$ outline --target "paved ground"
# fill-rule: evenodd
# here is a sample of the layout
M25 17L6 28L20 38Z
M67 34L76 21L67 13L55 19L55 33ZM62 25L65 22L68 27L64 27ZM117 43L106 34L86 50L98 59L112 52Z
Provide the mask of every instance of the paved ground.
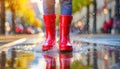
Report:
M98 69L101 69L101 63L102 65L102 69L111 69L111 65L117 64L116 62L115 64L114 57L116 56L114 52L113 53L112 51L113 55L109 56L110 53L109 52L110 49L109 48L105 49L104 47L104 43L115 44L119 43L120 37L120 36L116 35L117 36L98 34L100 35L72 35L71 38L72 41L74 46L74 50L73 53L63 54L63 55L67 57L69 54L71 57L67 59L66 57L65 61L66 59L70 61L72 62L70 63L74 62L79 61L86 65L88 61L87 62L89 56L91 58L89 59L90 63L91 64L98 64L95 67L98 65ZM19 35L15 36L17 37L11 36L11 39L17 39L18 37L18 40L16 40L1 46L0 49L0 51L5 50L3 51L8 51L8 57L11 53L11 49L14 48L19 51L20 50L29 52L30 50L30 53L34 53L34 59L31 64L31 67L28 69L40 69L38 68L47 69L44 67L46 67L45 63L46 63L44 56L46 56L46 55L50 57L52 57L52 59L48 59L50 58L46 59L51 61L54 57L56 61L56 65L57 64L61 63L59 61L60 57L58 56L62 53L57 52L53 52L53 50L51 53L51 51L47 53L46 51L46 53L40 52L38 51L41 51L41 45L44 40L45 37L43 36L41 36L37 34L38 35L21 35L17 36ZM102 45L97 44L97 49L94 45L93 47L92 44L87 44L81 43L81 41L85 42L94 43L102 43ZM8 35L6 39L4 37L4 40L7 40L9 38L10 40L10 35L8 38ZM98 53L94 52L96 53L93 52L94 46L96 50L97 52ZM88 56L87 57L87 53L90 53L90 55ZM109 68L105 68L108 67L104 64L107 64ZM88 52L88 50L89 49L92 51ZM104 58L107 59L105 62ZM74 41L78 41L76 42L74 44ZM57 67L60 67L58 64ZM79 69L81 68L77 68L75 69ZM109 42L112 41L112 43ZM96 57L97 55L98 57L98 58ZM92 69L97 69L95 68L94 68ZM58 37L57 39L59 39ZM94 55L92 54L94 53ZM100 63L100 67L99 65ZM95 57L97 58L94 58ZM42 68L43 67L45 68Z
M77 41L87 42L90 43L103 44L115 46L120 46L120 35L113 35L105 34L101 34L95 35L92 34L88 35L73 35L75 36L72 35L71 39Z
M0 50L6 49L5 50L11 46L17 47L18 48L22 48L28 50L26 49L32 50L32 49L34 46L37 51L37 48L40 52L42 41L43 42L45 37L38 34L34 35L28 35L22 34L24 35L17 35L3 36L0 37L0 44L1 42ZM109 45L116 46L120 46L120 36L118 35L114 35L102 34L92 35L94 34L90 34L88 35L71 35L71 41L74 46L74 49L80 49L80 43L83 42L93 43L100 44ZM57 43L58 41L60 39L57 37ZM57 44L56 47L57 49L58 47L58 43ZM77 42L79 43L76 43Z
M16 35L0 35L0 45L3 45L7 43L15 41L22 38L27 38L33 36L39 36L36 34L33 35L29 34L31 35L27 34L18 34Z
M21 48L24 48L25 45L33 45L39 43L37 42L41 42L42 38L41 40L42 37L41 34L27 35L29 34L25 34L21 35L16 35L2 36L0 38L0 42L1 46L0 47L0 51L6 51L10 48L14 46L19 46L17 45L22 46L24 46Z

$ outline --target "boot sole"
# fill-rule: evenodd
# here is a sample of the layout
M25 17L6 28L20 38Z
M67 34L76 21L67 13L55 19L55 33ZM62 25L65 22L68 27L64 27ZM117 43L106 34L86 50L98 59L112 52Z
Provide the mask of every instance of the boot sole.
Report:
M71 50L61 50L58 52L63 53L69 53L73 51Z

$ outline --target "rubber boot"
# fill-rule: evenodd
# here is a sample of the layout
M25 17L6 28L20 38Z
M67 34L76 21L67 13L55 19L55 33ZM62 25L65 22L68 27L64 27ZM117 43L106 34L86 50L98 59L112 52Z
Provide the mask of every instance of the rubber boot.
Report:
M70 65L72 56L72 53L66 53L68 54L62 53L59 54L60 62L60 69L70 69Z
M70 36L69 35L70 29L72 18L72 16L68 15L61 15L60 18L60 37L59 50L62 52L71 52L73 50L72 45L70 42Z
M55 57L48 55L44 55L44 57L46 61L47 65L46 64L46 69L56 69L56 64Z
M44 22L46 30L46 39L42 46L42 50L45 51L52 49L55 45L55 18L56 18L55 14L47 14L49 15L44 15Z

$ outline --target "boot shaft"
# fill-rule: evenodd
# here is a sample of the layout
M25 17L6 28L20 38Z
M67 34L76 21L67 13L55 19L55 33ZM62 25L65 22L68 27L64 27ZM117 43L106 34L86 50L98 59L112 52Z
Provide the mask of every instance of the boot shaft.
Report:
M55 39L56 29L55 31L56 27L55 29L55 23L56 15L54 14L47 14L49 15L44 15L44 22L46 30L46 38L51 38Z
M65 39L70 40L69 37L70 29L72 18L72 16L68 15L61 15L60 18L60 41L64 40Z

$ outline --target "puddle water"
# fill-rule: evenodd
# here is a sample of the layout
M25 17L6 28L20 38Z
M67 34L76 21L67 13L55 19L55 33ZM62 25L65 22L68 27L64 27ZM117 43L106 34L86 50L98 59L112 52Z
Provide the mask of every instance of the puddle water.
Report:
M73 44L74 51L72 52L65 53L61 53L57 51L42 52L40 51L32 50L26 51L22 49L22 50L17 47L17 46L12 49L8 51L7 56L5 56L5 53L1 54L1 60L2 58L1 65L1 69L120 69L120 47L118 46L103 45L97 44L93 44L85 43L78 41L74 41ZM29 45L33 45L35 44L31 44ZM4 63L5 62L7 63Z

